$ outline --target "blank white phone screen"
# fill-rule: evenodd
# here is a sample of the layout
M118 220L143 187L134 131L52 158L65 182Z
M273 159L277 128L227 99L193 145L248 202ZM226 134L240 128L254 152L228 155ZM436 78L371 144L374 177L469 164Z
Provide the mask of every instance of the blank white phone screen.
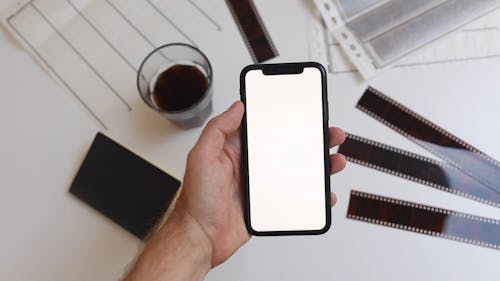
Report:
M324 145L322 87L321 71L313 67L306 67L301 74L264 75L262 70L250 70L245 77L248 163L250 214L251 227L256 231L300 231L321 230L326 226Z

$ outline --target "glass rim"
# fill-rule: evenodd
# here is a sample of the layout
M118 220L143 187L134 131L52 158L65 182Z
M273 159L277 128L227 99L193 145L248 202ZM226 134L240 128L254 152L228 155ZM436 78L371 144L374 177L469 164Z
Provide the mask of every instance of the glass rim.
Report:
M211 89L214 74L213 73L213 69L209 59L200 49L194 46L184 43L169 43L160 46L151 51L142 61L137 73L136 83L137 89L142 100L150 107L154 110L160 113L166 113L170 114L183 113L199 105L205 98L209 93ZM191 49L200 54L207 63L209 71L208 80L208 84L207 89L197 102L190 106L183 109L177 110L172 111L166 110L151 103L151 101L147 100L142 93L140 86L140 78L142 70L145 64L152 55L163 49L170 47L176 47L174 46L186 47ZM149 85L148 90L149 92Z

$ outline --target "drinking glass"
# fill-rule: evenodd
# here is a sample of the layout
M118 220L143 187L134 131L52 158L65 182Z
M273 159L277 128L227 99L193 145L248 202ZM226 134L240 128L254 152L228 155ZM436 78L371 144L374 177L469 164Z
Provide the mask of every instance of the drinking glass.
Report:
M154 50L145 58L140 67L137 78L137 85L140 95L146 104L152 109L156 111L178 126L184 128L191 128L201 126L211 114L213 109L212 104L212 89L213 71L210 63L207 57L196 47L182 43L174 43L161 46ZM161 107L154 95L159 93L154 93L156 83L159 76L171 68L178 65L194 67L201 72L206 79L206 89L199 98L185 108L170 110ZM176 92L168 93L174 99L183 99L182 95L193 94L177 88Z

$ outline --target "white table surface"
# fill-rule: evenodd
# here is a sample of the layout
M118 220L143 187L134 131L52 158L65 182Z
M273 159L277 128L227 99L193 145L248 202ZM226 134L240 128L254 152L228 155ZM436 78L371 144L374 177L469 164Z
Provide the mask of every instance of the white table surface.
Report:
M0 126L1 132L0 143L0 280L118 280L141 246L140 241L69 194L68 188L98 128L78 107L74 100L53 81L20 46L3 33L0 37ZM498 280L500 273L500 251L493 250L345 219L349 193L352 188L369 192L449 209L500 219L500 210L415 183L349 163L344 172L332 178L332 186L339 196L339 202L333 210L333 227L326 235L315 237L287 237L253 238L231 259L211 272L206 280ZM388 71L369 83L497 159L500 159L500 59L402 68ZM353 107L368 83L360 81L354 73L329 76L330 123L357 134L425 155L430 155L403 137ZM281 55L272 62L308 60L306 35L312 7L308 1L273 1L255 0ZM164 122L147 125L152 129L139 136L132 136L128 133L113 132L113 136L154 163L181 177L184 171L185 157L201 130L180 131ZM240 68L251 62L248 56L227 60L222 51L207 50L215 65L216 77L214 103L217 114L238 98L238 76Z

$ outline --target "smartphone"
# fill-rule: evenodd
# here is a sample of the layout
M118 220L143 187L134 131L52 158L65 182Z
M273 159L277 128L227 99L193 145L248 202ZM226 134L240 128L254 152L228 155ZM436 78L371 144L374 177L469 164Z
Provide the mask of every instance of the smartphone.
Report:
M70 187L69 192L140 239L145 239L154 226L159 222L173 201L181 185L179 180L143 159L113 140L98 132Z
M326 73L322 65L312 62L303 63L269 64L252 65L245 67L240 74L240 89L241 99L245 106L245 111L242 127L242 143L245 207L245 223L250 234L261 236L288 235L309 235L325 233L330 228L331 222L330 197L328 109Z

